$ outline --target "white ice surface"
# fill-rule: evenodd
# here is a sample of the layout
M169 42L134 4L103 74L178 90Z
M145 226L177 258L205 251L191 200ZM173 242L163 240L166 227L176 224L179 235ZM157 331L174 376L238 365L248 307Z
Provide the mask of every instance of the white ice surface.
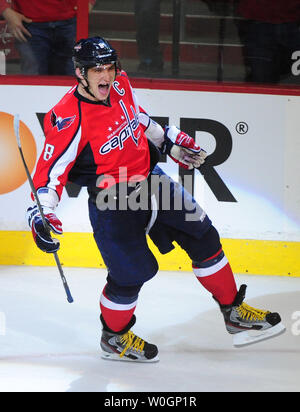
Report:
M300 391L300 278L272 277L236 275L237 284L247 283L248 287L246 301L253 306L279 312L288 331L279 337L244 348L237 349L232 346L232 337L226 333L222 317L216 304L191 273L161 272L142 289L136 311L137 323L133 328L134 332L150 342L158 345L160 353L160 363L140 364L102 360L100 356L99 343L101 332L99 317L99 297L107 277L104 270L71 268L64 269L75 302L71 305L67 302L57 269L53 268L0 266L0 392L146 392L259 391Z

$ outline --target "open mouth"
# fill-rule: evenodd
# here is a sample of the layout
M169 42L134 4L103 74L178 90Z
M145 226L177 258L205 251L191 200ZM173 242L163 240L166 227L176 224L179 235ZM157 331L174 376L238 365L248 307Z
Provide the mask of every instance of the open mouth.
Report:
M108 97L109 92L109 88L110 88L108 83L102 83L98 85L98 88L100 100L105 99Z
M98 88L101 93L107 93L109 89L109 84L99 84Z

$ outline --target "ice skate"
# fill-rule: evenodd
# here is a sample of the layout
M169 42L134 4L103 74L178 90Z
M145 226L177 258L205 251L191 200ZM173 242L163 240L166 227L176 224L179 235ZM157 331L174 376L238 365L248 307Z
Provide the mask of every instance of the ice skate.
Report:
M248 345L274 337L285 332L285 327L281 322L280 314L254 308L243 302L247 285L242 285L232 305L220 305L220 308L223 314L227 331L231 334L233 334L233 345L236 347L240 347Z
M157 345L150 344L136 335L130 330L124 330L118 333L109 330L101 315L101 319L103 326L101 341L102 357L104 359L124 361L145 362L155 362L159 361ZM129 325L132 326L135 322L135 315Z
M158 355L158 350L156 346L148 343L136 335L131 331L129 331L122 335L120 335L105 331L103 331L101 341L102 354L102 358L107 359L114 360L142 362L156 362L159 360Z

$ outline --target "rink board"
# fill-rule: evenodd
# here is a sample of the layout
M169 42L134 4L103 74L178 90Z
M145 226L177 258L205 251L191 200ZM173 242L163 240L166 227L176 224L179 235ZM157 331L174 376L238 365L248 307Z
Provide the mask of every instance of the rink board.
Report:
M221 239L224 250L235 273L265 275L300 277L300 267L299 263L300 249L300 242L292 242L257 240ZM31 232L10 232L0 231L0 242L2 249L0 260L0 265L20 265L51 266L55 265L54 257L39 251L33 242ZM59 254L62 264L67 267L77 267L106 268L94 241L92 234L88 233L66 233L60 239L61 247ZM159 263L160 270L169 271L192 271L190 260L185 252L176 244L174 251L162 256L149 238L149 246Z
M174 124L191 134L215 161L208 177L196 171L192 179L192 189L195 197L205 210L219 231L227 255L235 272L289 276L300 276L298 260L300 249L300 188L299 184L300 168L300 146L298 117L300 112L300 92L296 89L285 87L272 88L237 85L222 85L194 82L134 79L133 83L141 105L153 117L162 124ZM12 124L14 114L20 114L22 142L27 147L25 156L33 174L37 159L42 152L45 139L42 126L42 118L74 84L74 79L56 78L30 78L3 76L0 80L0 252L0 264L53 265L53 258L37 251L30 235L25 216L25 210L31 203L29 187L16 145ZM88 215L86 189L76 190L68 188L63 194L57 213L63 223L64 233L61 254L64 266L103 267L103 263L94 243ZM155 247L150 244L162 270L191 270L190 263L183 251L178 247L167 256L161 256ZM158 164L176 181L191 176L182 176L178 167L172 160ZM214 176L213 184L208 178Z

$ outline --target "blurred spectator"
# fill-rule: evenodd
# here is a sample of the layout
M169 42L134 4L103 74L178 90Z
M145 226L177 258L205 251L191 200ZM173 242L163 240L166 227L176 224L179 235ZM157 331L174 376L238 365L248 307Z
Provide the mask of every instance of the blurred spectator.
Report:
M138 69L139 72L148 73L158 73L163 71L163 58L159 42L160 20L160 6L161 0L135 0L135 12L137 31L136 35L138 51L140 62Z
M76 24L77 0L0 0L0 12L8 24L8 28L15 38L15 43L21 57L21 73L29 75L73 75L74 71L72 60L72 50L76 40ZM90 6L95 3L95 0L90 0Z
M239 21L239 30L242 42L244 43L244 54L247 73L246 81L262 83L277 83L287 77L292 76L292 69L293 61L292 56L295 51L300 51L300 0L240 0L238 7L238 14L245 19Z
M292 77L292 66L294 62L292 56L295 51L300 51L300 0L227 0L227 3L235 4L237 16L242 18L237 20L238 27L241 40L244 46L244 56L246 68L246 81L261 83L278 83L288 76ZM226 0L203 0L213 12L219 3L226 3Z

